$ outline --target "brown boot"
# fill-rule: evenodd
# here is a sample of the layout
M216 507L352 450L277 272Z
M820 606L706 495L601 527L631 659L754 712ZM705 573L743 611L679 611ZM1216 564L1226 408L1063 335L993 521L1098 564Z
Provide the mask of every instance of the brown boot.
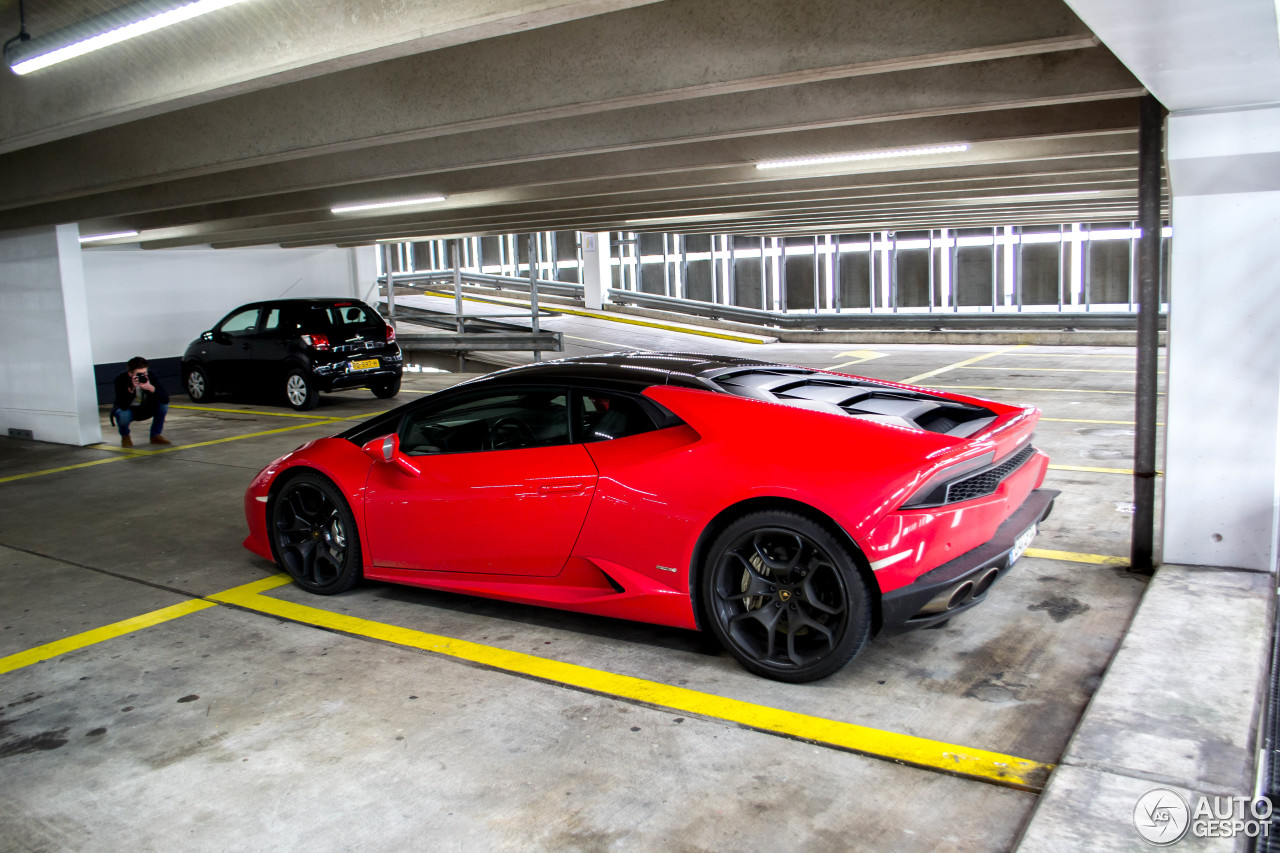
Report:
M127 448L132 447L133 443L130 435L125 435L121 437L121 446Z
M156 445L170 445L173 443L162 435L159 435L150 437L150 443Z

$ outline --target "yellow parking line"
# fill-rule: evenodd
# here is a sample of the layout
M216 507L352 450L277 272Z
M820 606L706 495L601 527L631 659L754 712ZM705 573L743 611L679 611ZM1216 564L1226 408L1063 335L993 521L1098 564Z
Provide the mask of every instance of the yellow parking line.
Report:
M227 413L280 417L314 419L326 417L322 416L292 412L263 411L257 410L204 406L180 405L170 404L170 409L177 409L204 412Z
M914 384L923 379L956 369L968 366L980 361L1002 355L1021 349L1027 345L1014 345L974 357L902 380L902 384Z
M20 474L0 477L0 483L4 483L109 463L127 460L154 456L224 443L265 436L318 426L323 426L342 422L345 418L325 418L302 424L188 444L179 444L148 450L140 450L134 447L134 452L113 457Z
M987 751L821 718L520 653L349 616L252 593L245 587L208 597L214 600L316 627L431 652L530 677L671 710L732 722L746 727L1023 790L1040 791L1053 765Z
M639 347L631 346L614 342L605 341L573 335L565 333L564 338L597 343L620 349L635 351L644 351Z
M1028 557L1104 565L1129 565L1130 559L1121 557L1033 548L1028 548L1023 555Z
M0 674L5 673L82 648L215 606L211 601L191 600L105 626L87 631L22 652L0 658Z
M999 391L1036 392L1086 393L1091 394L1121 394L1132 395L1136 392L1129 390L1104 390L1069 388L1011 387L991 386L956 385L935 385L931 387L941 390L949 390L953 389ZM1160 392L1158 396L1164 396L1164 392Z
M1046 466L1051 470L1085 472L1128 475L1133 476L1133 469L1099 467L1072 466L1066 465L1052 465ZM1156 476L1163 476L1163 471L1156 471Z

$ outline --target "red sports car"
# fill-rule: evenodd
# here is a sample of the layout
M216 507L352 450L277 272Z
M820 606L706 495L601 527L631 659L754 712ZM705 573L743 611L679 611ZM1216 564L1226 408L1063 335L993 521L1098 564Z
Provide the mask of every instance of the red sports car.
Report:
M874 635L936 625L979 602L1025 550L1058 493L1040 489L1049 458L1029 444L1039 411L899 384L738 358L664 353L628 353L561 360L504 370L410 403L335 436L313 441L271 463L252 481L245 498L250 550L283 566L301 587L321 595L347 591L360 577L692 629L709 629L745 668L762 676L795 683L821 678L840 670Z

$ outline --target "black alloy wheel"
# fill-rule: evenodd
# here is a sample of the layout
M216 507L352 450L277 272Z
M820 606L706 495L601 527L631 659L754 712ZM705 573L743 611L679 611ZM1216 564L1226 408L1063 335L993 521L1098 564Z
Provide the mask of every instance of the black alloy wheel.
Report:
M401 384L401 377L394 377L393 378L377 381L371 385L371 389L374 395L381 399L386 399L394 397L398 394Z
M187 373L185 381L186 389L190 400L197 403L208 400L212 395L212 389L207 374L202 367L194 364Z
M868 643L871 624L870 600L865 582L843 544L823 526L806 517L785 511L751 513L733 522L714 542L702 572L702 594L711 628L723 646L750 672L775 680L798 683L824 678L839 670Z
M287 375L284 388L286 400L293 409L303 411L315 408L318 403L319 393L314 380L304 371L300 369L294 369Z
M269 520L273 549L278 561L300 587L314 593L328 595L344 592L354 586L362 575L359 536L353 516L346 502L331 482L316 474L304 473L289 480L274 499Z

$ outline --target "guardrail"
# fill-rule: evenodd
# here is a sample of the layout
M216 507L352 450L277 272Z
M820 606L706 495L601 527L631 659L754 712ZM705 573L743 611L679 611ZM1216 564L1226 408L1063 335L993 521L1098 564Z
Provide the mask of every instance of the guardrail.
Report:
M965 314L943 312L859 313L787 313L709 303L626 290L609 289L610 300L617 303L760 326L770 326L791 330L850 330L861 331L891 329L990 330L1039 330L1043 329L1126 330L1135 328L1136 316L1128 313L1076 312L1033 312ZM1160 328L1165 329L1166 316L1160 315Z

